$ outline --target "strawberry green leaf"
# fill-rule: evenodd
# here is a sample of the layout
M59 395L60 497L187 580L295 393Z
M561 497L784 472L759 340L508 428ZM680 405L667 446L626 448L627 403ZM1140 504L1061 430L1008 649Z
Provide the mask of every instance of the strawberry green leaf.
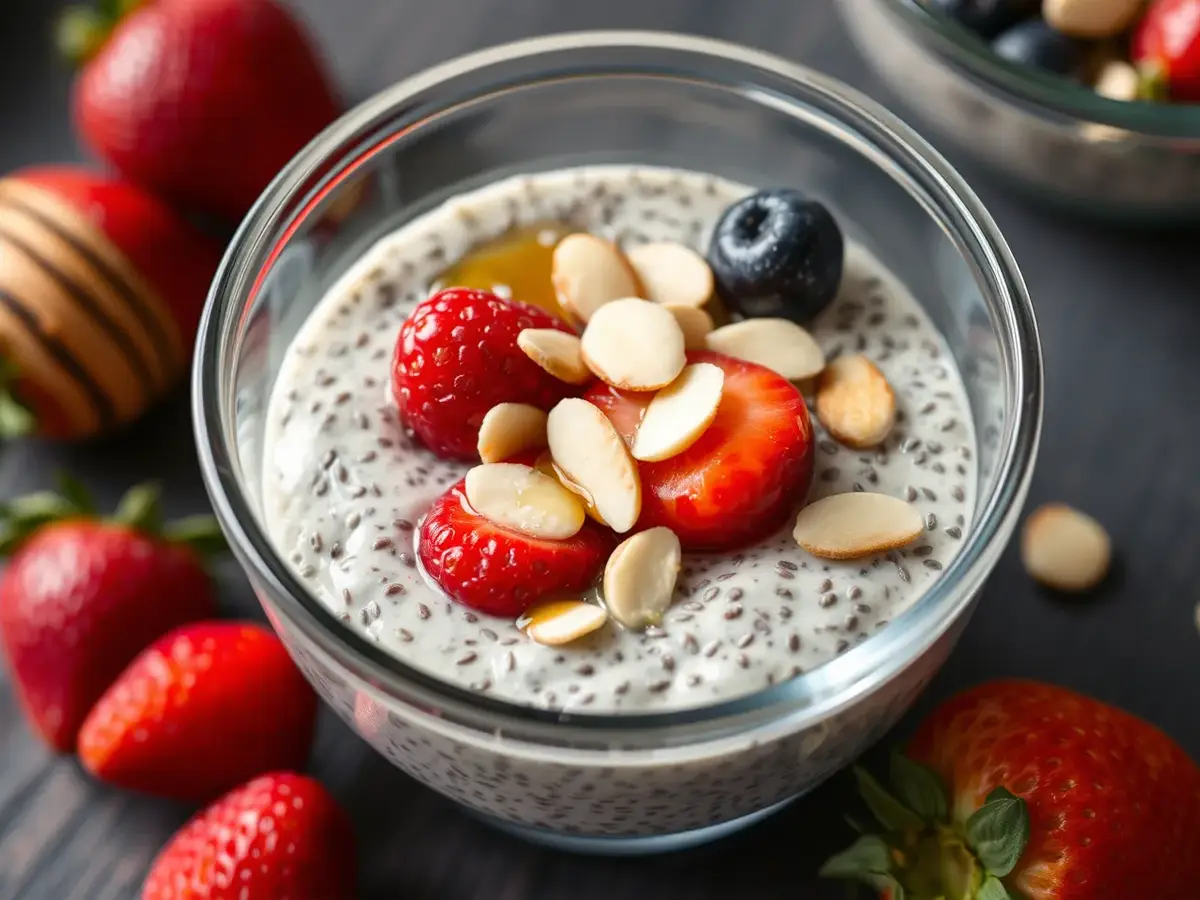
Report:
M939 776L931 770L913 761L897 750L891 756L890 774L892 787L900 800L925 820L935 822L945 820L948 810L948 803L945 789Z
M95 514L95 501L90 492L83 483L73 476L65 472L60 472L56 478L58 491L62 498L82 514Z
M203 558L210 559L223 554L228 550L227 542L215 519L210 516L200 515L185 518L168 523L163 529L162 536L172 543L185 544Z
M6 359L0 356L0 439L14 439L32 434L37 428L36 418L33 412L21 402L13 392L13 386L19 376L16 367Z
M1030 837L1030 821L1026 803L1001 786L989 793L986 803L970 817L966 824L966 836L981 863L993 875L1003 877L1012 872L1024 851Z
M877 835L864 835L848 848L832 857L820 868L819 873L822 877L857 879L866 874L888 874L891 865L890 850L885 841Z
M112 521L153 536L162 534L163 522L159 502L161 493L158 484L148 483L131 488L121 500Z
M889 831L919 831L926 825L922 818L889 793L870 773L860 767L854 767L854 773L864 800L877 820Z
M1003 885L997 877L990 876L984 883L976 895L976 900L1016 900Z

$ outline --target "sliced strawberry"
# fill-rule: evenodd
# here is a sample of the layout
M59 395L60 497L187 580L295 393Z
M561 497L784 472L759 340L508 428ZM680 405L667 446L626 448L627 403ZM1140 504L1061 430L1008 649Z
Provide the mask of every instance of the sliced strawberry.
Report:
M574 537L563 541L537 539L496 525L473 511L466 500L464 479L447 490L433 505L420 524L417 549L426 573L452 599L487 614L514 618L538 600L557 593L579 593L594 584L615 542L610 532L589 521Z
M719 366L725 373L722 400L714 421L690 448L667 460L639 464L644 498L637 529L665 526L677 533L685 550L728 550L745 546L771 534L805 501L813 470L812 430L804 398L790 382L764 367L707 351L688 353L688 363L706 362ZM627 392L597 383L584 397L603 411L626 441L631 441L652 394Z
M158 640L137 657L98 702L79 731L79 756L84 767L99 779L132 789L183 800L206 800L265 770L303 767L308 757L316 716L317 699L276 636L259 625L235 622L205 622L180 628Z

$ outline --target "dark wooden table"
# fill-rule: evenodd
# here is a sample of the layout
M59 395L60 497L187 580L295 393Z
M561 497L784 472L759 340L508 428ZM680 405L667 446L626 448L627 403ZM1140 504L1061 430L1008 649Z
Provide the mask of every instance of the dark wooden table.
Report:
M1069 221L1018 204L1009 191L966 168L1014 247L1038 307L1047 361L1047 425L1032 500L1063 499L1090 511L1107 524L1120 554L1119 571L1101 596L1067 604L1033 589L1010 548L961 644L921 706L986 677L1017 674L1058 681L1127 707L1167 728L1193 755L1200 756L1200 642L1193 615L1200 593L1200 408L1195 395L1200 382L1200 258L1193 235L1134 234ZM359 833L363 899L518 900L658 898L834 898L843 893L814 879L817 862L846 838L837 813L850 800L848 786L839 778L766 824L719 845L671 857L619 861L574 857L533 848L493 832L391 768L338 722L325 716L312 768L352 811ZM664 28L734 39L795 58L889 100L847 43L828 0L612 0L589 4L579 0L299 0L348 92L356 99L432 62L487 44L550 31L602 27ZM0 673L0 900L132 900L153 854L190 811L94 784L69 760L50 757L28 734ZM104 445L71 450L28 443L6 447L0 457L0 499L43 485L64 465L82 475L108 502L134 481L156 476L166 484L174 513L199 511L205 504L195 462L186 396L175 401L127 434ZM46 38L58 1L8 0L0 12L0 168L77 157L66 113L70 75L54 63ZM257 604L236 569L223 572L225 608L234 615L258 616Z

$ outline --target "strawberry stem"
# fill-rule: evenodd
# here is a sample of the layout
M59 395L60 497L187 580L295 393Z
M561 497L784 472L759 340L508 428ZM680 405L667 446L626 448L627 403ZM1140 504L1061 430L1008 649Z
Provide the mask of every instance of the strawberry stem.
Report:
M128 528L169 543L187 546L203 559L212 559L226 551L227 546L214 518L210 516L191 516L169 523L165 522L161 509L161 490L157 484L149 483L131 488L122 499L113 515L104 520L111 524ZM39 491L0 506L0 556L11 555L40 529L55 522L84 519L95 520L99 518L91 494L82 483L66 473L58 477L58 491Z
M14 391L18 376L17 368L9 361L0 356L0 440L13 439L26 436L34 432L37 426L36 418L31 410L19 400Z
M1016 900L1020 896L1001 881L1016 868L1031 836L1027 803L1002 787L994 788L982 806L964 822L954 821L945 786L937 774L902 755L892 757L890 784L886 787L861 768L854 773L867 806L883 828L884 835L862 834L849 849L831 858L820 871L823 876L859 882L902 900Z
M122 19L145 4L149 0L97 0L92 6L74 6L67 8L59 18L56 28L56 44L63 57L75 65L83 65L99 53L110 37L112 32Z

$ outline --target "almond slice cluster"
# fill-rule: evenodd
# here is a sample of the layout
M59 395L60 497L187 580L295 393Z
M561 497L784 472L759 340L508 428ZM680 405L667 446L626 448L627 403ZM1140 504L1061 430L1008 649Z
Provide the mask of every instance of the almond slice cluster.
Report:
M600 308L616 300L635 297L657 304L699 309L709 303L714 295L714 276L706 260L698 253L685 245L673 242L653 242L632 247L626 254L613 243L588 233L576 233L564 237L555 247L551 262L551 280L559 303L577 327L587 325Z
M810 504L799 513L792 535L800 547L817 557L838 560L858 559L908 545L923 533L924 522L918 510L904 501L886 494L866 492L835 494Z

